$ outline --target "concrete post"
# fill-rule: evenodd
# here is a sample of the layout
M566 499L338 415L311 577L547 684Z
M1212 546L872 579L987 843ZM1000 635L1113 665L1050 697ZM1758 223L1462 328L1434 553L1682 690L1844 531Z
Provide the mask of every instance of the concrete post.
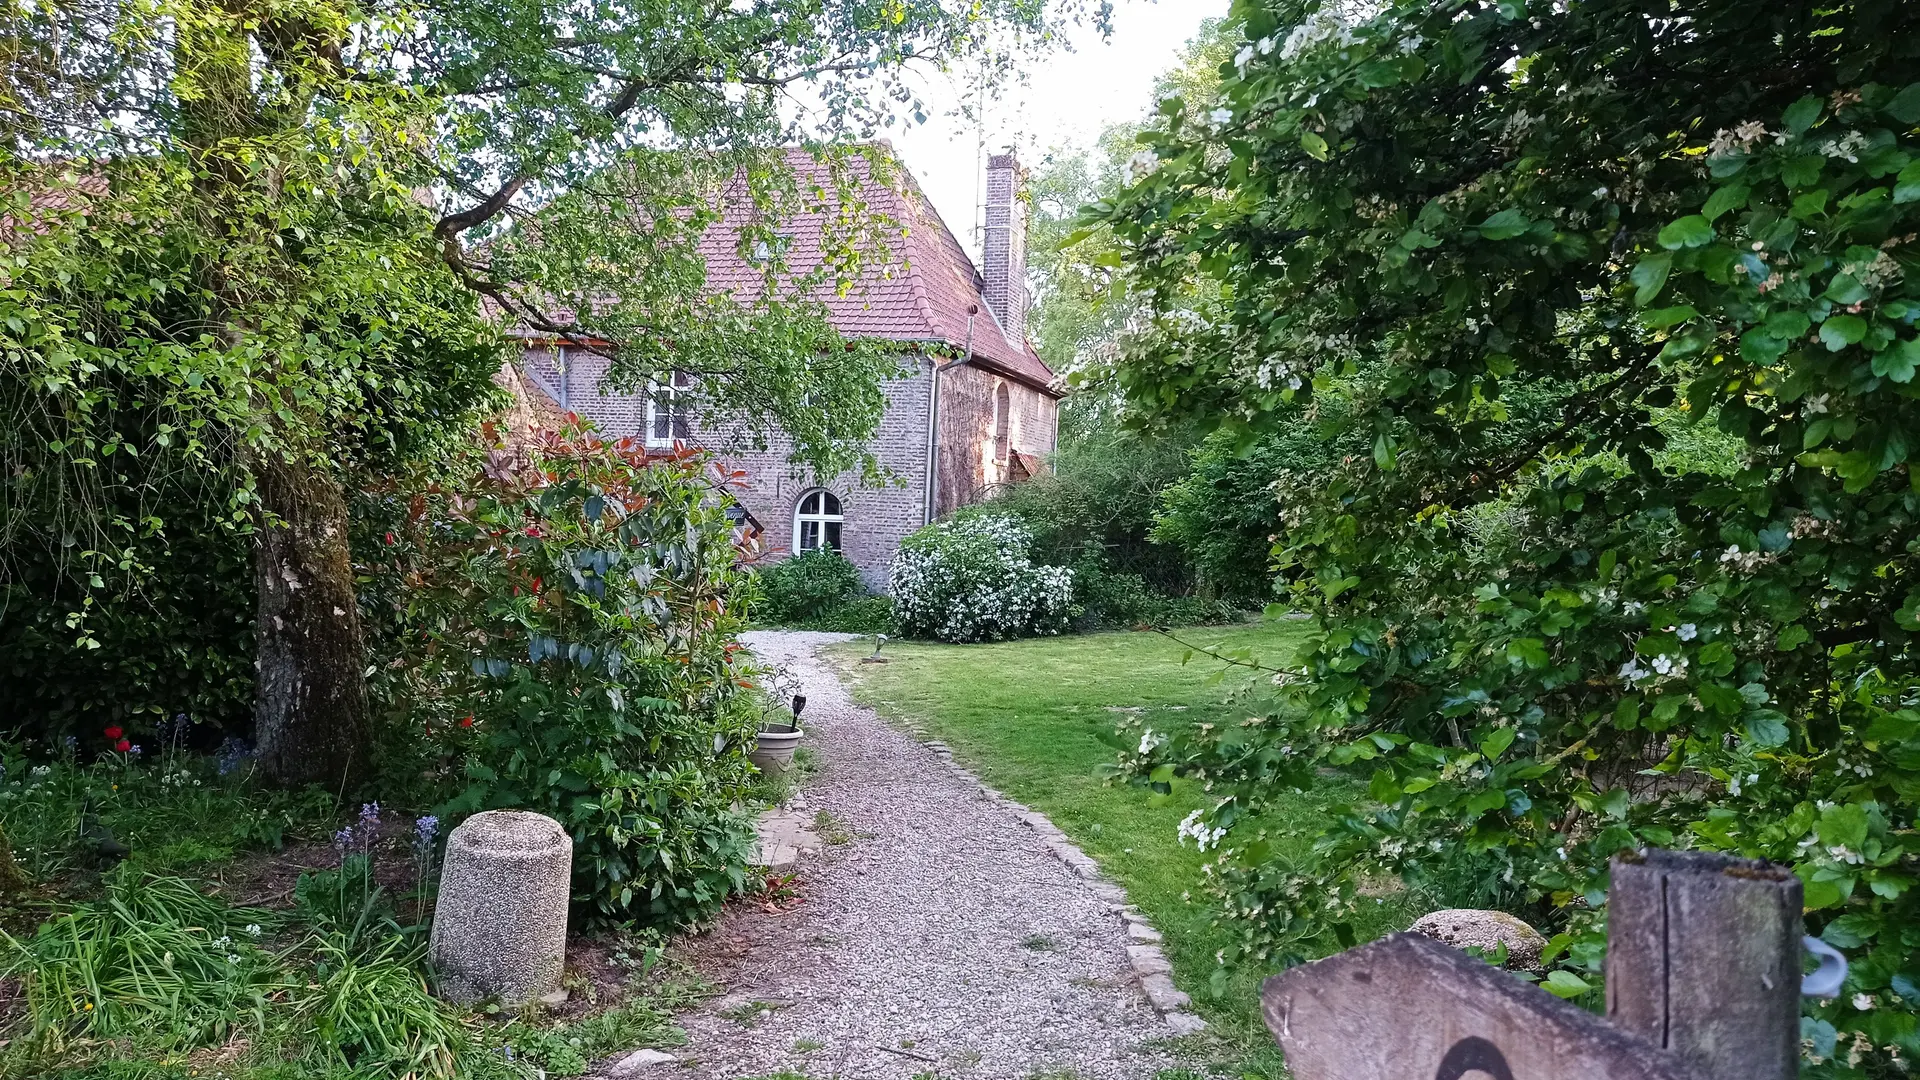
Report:
M496 996L506 1005L522 1005L556 991L563 971L570 890L572 841L560 824L545 815L516 811L487 811L468 818L449 835L430 943L430 956L439 978L440 995L451 1002L468 1003Z

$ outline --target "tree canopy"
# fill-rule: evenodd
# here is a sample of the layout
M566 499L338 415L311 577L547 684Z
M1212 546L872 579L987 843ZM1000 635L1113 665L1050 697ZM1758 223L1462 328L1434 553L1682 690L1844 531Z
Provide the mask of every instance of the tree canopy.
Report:
M781 141L865 136L918 107L904 72L961 58L1003 71L1021 51L1048 48L1063 19L1105 15L1100 3L993 0L956 9L935 0L617 0L580 6L533 0L457 4L342 0L58 0L15 7L0 33L0 187L7 199L0 291L6 562L21 544L56 553L68 581L65 622L85 647L88 611L138 586L143 564L166 542L168 491L140 461L221 478L234 525L253 536L259 666L256 714L268 769L289 781L351 775L365 758L366 704L342 478L364 449L429 457L436 436L467 431L485 409L509 329L550 335L612 356L615 383L636 386L669 368L703 374L705 404L763 434L778 425L797 435L803 461L829 473L861 461L889 363L871 350L847 352L808 290L842 282L875 255L876 214L836 198L852 166L841 152L828 179L795 178L774 148ZM746 296L703 291L698 243L726 184L736 185L757 214L743 245L809 208L831 212L826 269L811 282L770 260L766 282ZM830 349L846 362L813 362Z
M1910 5L1612 1L1392 3L1349 19L1334 4L1240 1L1233 10L1245 33L1214 101L1165 103L1132 185L1089 215L1116 236L1151 319L1129 342L1116 375L1142 423L1201 423L1246 437L1307 426L1318 448L1273 474L1274 561L1292 600L1317 620L1310 645L1276 675L1285 699L1267 716L1233 728L1143 734L1130 762L1141 779L1202 778L1222 797L1197 834L1224 845L1216 876L1249 954L1297 956L1320 933L1344 934L1360 878L1382 870L1419 884L1467 869L1482 901L1529 908L1556 927L1554 991L1578 995L1597 979L1607 857L1638 844L1702 846L1788 862L1804 880L1811 925L1856 954L1850 1003L1817 1005L1805 1031L1824 1075L1863 1075L1917 1049L1914 813L1919 794L1920 473L1911 469L1920 311L1920 37ZM1282 866L1246 820L1276 786L1308 785L1323 765L1366 767L1370 791L1318 838L1308 863Z

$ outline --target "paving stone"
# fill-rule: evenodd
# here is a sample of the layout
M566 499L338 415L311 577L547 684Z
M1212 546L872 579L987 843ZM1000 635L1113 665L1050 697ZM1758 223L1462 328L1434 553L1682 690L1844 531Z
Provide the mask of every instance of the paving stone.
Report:
M1196 1033L1206 1029L1207 1025L1206 1021L1191 1013L1182 1011L1173 1011L1168 1013L1163 1017L1175 1035L1184 1035Z
M624 1080L678 1061L677 1057L670 1053L653 1049L640 1049L628 1054L605 1071L603 1075L614 1080Z
M1144 977L1157 974L1169 974L1171 970L1170 963L1159 946L1150 944L1128 945L1127 952L1131 963L1136 973Z
M1165 1013L1182 1010L1192 1003L1190 997L1176 987L1169 975L1165 974L1147 975L1141 979L1142 988L1151 1004L1160 1012Z
M1159 944L1163 939L1162 934L1145 922L1132 922L1127 924L1127 935L1134 942Z

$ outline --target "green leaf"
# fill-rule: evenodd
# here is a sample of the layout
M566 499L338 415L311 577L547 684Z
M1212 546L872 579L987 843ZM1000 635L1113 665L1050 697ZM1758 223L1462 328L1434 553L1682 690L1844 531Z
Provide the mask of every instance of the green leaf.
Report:
M1642 259L1633 269L1630 281L1637 287L1634 299L1635 306L1645 306L1659 295L1669 277L1673 255L1667 252L1659 252Z
M1496 760L1511 746L1518 734L1517 728L1503 727L1496 729L1480 741L1479 746L1482 753L1490 762Z
M1661 229L1657 238L1661 246L1670 250L1701 247L1712 241L1716 234L1708 219L1700 215L1689 215L1678 220Z
M1301 134L1300 144L1308 155L1319 161L1327 161L1330 155L1329 145L1321 135L1311 131L1306 131Z
M1774 709L1758 709L1749 714L1746 723L1746 738L1757 747L1770 748L1783 745L1788 741L1789 733L1785 715Z
M1799 220L1806 220L1823 214L1830 194L1825 188L1818 188L1795 197L1789 213L1792 217Z
M1896 183L1892 195L1892 202L1899 204L1920 200L1920 160L1919 158L1902 169L1896 178Z
M1819 337L1829 350L1836 352L1860 341L1865 335L1867 328L1867 322L1858 316L1847 314L1830 316L1821 326Z
M1890 100L1884 108L1885 112L1903 124L1920 124L1920 81L1907 86Z
M1570 972L1563 969L1555 969L1539 984L1541 988L1563 999L1575 997L1590 990L1590 985L1582 979Z
M1807 95L1799 99L1784 111L1783 120L1788 130L1794 134L1801 134L1811 127L1820 115L1822 106L1821 99L1813 95Z
M1548 666L1549 658L1542 639L1526 637L1510 640L1507 650L1510 662L1523 664L1530 669L1539 669Z
M1911 382L1915 374L1916 364L1920 362L1920 339L1900 342L1875 355L1871 364L1874 375L1886 378L1895 383L1903 384Z
M1483 238L1496 241L1508 239L1524 234L1531 226L1532 222L1526 215L1516 208L1508 208L1492 215L1479 225L1478 230Z
M1749 188L1739 183L1715 190L1703 207L1703 216L1711 222L1731 210L1746 206L1750 193Z
M1666 329L1697 317L1700 313L1689 304L1671 307L1649 310L1641 313L1641 320L1648 328L1656 330Z

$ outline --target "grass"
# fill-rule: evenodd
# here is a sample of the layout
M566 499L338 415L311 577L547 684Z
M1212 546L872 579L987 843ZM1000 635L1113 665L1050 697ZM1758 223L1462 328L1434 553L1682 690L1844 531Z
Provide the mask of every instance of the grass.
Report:
M1236 721L1247 714L1229 701L1232 683L1217 677L1221 665L1200 655L1183 663L1186 648L1160 635L1146 632L1117 632L984 645L888 643L888 665L861 665L864 643L843 644L832 654L854 686L856 697L891 719L949 744L958 759L987 783L1045 814L1126 888L1130 898L1162 931L1177 980L1218 1035L1212 1046L1229 1056L1235 1072L1279 1076L1281 1060L1257 1014L1258 983L1272 971L1246 965L1216 975L1215 952L1230 942L1202 889L1201 865L1210 857L1177 842L1177 826L1188 813L1207 804L1206 796L1190 784L1177 784L1173 796L1155 801L1140 789L1108 783L1097 772L1114 754L1096 735L1130 712L1157 726ZM1278 623L1181 631L1186 642L1229 650L1249 648L1273 661L1289 659L1305 630L1301 624ZM1358 794L1357 784L1335 777L1322 791L1279 797L1264 819L1276 829L1313 824L1331 801ZM1371 925L1356 926L1363 940L1403 926L1417 913L1403 896L1380 904Z

